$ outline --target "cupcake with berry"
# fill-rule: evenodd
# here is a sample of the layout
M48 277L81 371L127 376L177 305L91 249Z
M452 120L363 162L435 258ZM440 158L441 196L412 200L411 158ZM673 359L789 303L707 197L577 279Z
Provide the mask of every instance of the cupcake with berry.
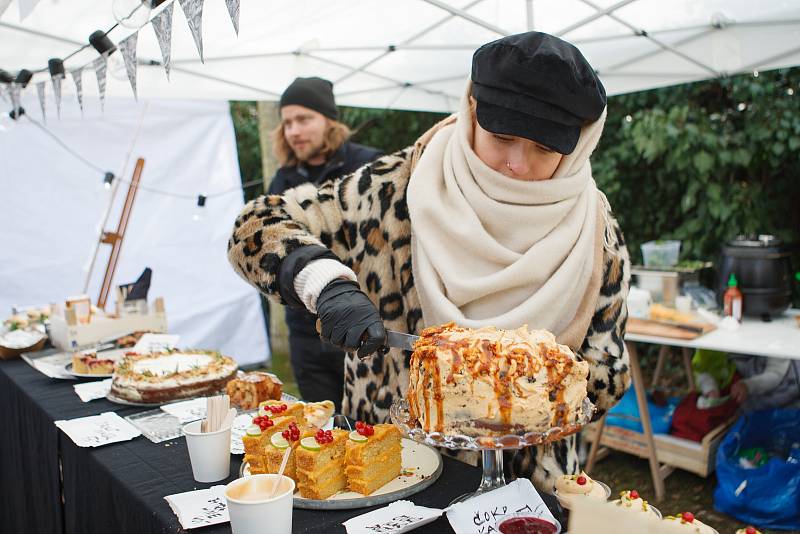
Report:
M641 497L638 491L634 489L620 492L620 498L609 503L622 509L637 513L646 514L656 519L661 519L662 517L660 511L651 505Z
M717 530L703 523L691 512L682 512L684 513L665 517L662 523L665 527L664 532L680 532L700 534L718 534ZM740 531L745 533L745 530Z
M563 508L570 509L572 502L577 498L585 497L601 501L605 501L610 497L611 491L609 487L600 481L594 480L588 476L584 471L577 475L564 475L555 480L554 494Z
M762 534L762 532L752 526L746 526L748 527L742 529L738 529L735 534Z

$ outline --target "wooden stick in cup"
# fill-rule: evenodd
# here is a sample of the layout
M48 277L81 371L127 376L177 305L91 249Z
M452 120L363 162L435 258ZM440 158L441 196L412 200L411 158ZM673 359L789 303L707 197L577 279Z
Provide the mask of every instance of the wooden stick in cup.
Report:
M287 464L289 459L290 454L292 451L292 446L287 447L284 453L280 467L278 471L276 479L269 497L270 499L274 497L280 485L281 480Z

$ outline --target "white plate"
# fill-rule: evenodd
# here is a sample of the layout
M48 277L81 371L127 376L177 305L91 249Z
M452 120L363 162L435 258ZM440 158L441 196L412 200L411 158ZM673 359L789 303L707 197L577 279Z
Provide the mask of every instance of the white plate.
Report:
M425 489L438 479L442 470L442 460L439 452L428 446L402 437L402 451L401 456L402 474L368 496L350 491L342 491L324 500L307 499L300 496L298 491L294 496L294 507L306 509L350 509L366 507L392 502L407 497ZM249 476L249 465L245 462L242 466L241 476Z
M113 349L97 353L101 358L113 360L118 363L125 354L125 353L130 351L130 349ZM71 361L64 366L67 373L73 376L83 378L109 378L113 376L113 373L105 374L90 374L78 373L73 370L72 362ZM85 351L82 353L92 353L92 351Z

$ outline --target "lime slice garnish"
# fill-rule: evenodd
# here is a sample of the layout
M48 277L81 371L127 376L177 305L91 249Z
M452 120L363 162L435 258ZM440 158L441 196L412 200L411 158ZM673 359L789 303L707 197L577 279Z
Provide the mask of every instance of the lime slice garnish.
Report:
M282 450L288 448L290 444L281 434L277 433L272 435L270 440L272 445L278 449Z
M300 442L300 444L304 449L312 451L317 451L321 449L321 445L317 442L316 437L310 436L309 437L303 438Z
M262 432L260 427L259 426L255 424L250 424L252 425L249 425L246 431L247 435L254 436L262 435L261 434Z
M368 437L364 436L360 434L356 431L355 430L350 432L349 436L348 436L351 441L358 442L360 443L368 441Z

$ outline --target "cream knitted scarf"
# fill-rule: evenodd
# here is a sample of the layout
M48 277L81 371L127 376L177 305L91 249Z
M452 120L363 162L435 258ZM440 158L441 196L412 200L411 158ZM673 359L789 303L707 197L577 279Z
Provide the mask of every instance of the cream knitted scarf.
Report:
M572 154L563 157L552 179L543 181L524 181L511 179L485 165L472 150L473 127L468 88L456 120L440 128L430 139L410 177L407 195L412 231L412 268L426 326L452 321L467 327L495 326L512 330L526 324L533 329L547 329L555 334L559 342L578 350L582 344L597 302L602 274L604 244L612 233L607 231L605 199L593 180L589 157L599 141L606 115L582 129L577 147Z

